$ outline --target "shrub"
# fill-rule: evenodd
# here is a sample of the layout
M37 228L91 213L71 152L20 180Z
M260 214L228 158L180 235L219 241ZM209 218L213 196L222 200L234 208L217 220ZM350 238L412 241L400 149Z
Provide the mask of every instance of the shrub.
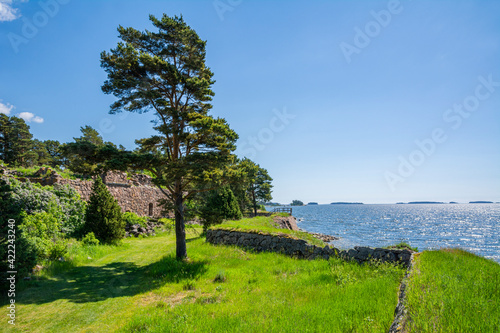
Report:
M204 206L201 209L200 216L202 220L204 230L208 229L212 225L218 224L222 223L224 219L235 219L237 220L242 218L242 214L238 205L236 198L230 188L226 186L214 191L210 191Z
M82 243L86 245L99 245L99 241L95 236L93 232L88 232L82 239Z
M28 215L43 211L50 212L53 216L57 218L61 225L61 231L70 236L76 236L80 233L84 223L86 204L75 189L72 189L69 185L42 186L38 184L27 183L23 183L15 179L6 179L12 190L13 204L18 205L21 210L26 212Z
M20 238L25 239L30 250L34 252L37 262L44 259L55 259L64 256L67 251L67 244L62 239L62 235L60 231L60 225L56 217L47 212L41 212L30 215L28 215L24 211L21 215L22 217L22 223L19 227L20 233Z
M19 226L22 222L21 213L22 211L21 207L13 197L13 190L9 183L4 179L0 179L0 267L0 286L3 288L7 283L7 271L17 269L18 277L22 278L31 272L31 270L36 264L36 254L34 250L20 234ZM13 234L8 230L14 230L16 237L15 242L16 258L16 262L9 262L8 251L8 245L14 243L13 241L9 242L8 234ZM9 227L9 218L15 221L12 228Z
M59 220L61 224L61 232L62 232L69 236L81 236L85 220L86 202L82 200L78 192L68 185L56 185L51 190L56 196L56 204L51 211Z
M175 230L175 222L173 219L165 218L161 218L157 220L159 221L158 222L162 224L164 229L169 233Z
M84 228L86 232L93 232L96 238L102 243L115 243L120 239L124 237L125 231L125 225L120 208L115 198L110 193L102 181L100 177L96 177L93 186L86 214L86 219Z
M124 219L125 223L131 225L135 224L139 224L140 226L145 227L147 226L147 217L142 217L132 212L126 212L122 214Z
M43 187L37 184L23 183L13 178L2 178L0 182L0 220L2 224L0 232L0 252L2 271L7 271L8 263L7 243L8 227L7 223L9 219L15 220L16 244L16 258L15 267L20 278L28 275L36 264L45 259L53 259L66 255L67 245L63 238L66 236L78 233L83 224L86 204L80 197L76 191L68 186Z

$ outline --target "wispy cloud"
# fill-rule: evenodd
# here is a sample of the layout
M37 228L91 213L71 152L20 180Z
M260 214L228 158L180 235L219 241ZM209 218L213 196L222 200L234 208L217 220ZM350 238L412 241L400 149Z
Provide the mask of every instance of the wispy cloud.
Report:
M10 103L4 104L0 101L0 113L7 115L9 115L12 109L13 111L14 107L15 106L8 104Z
M0 0L0 22L11 21L15 20L19 17L18 10L12 7L12 0Z
M18 117L23 119L27 122L43 123L44 121L44 119L38 116L35 116L33 113L29 112L21 112L18 116Z

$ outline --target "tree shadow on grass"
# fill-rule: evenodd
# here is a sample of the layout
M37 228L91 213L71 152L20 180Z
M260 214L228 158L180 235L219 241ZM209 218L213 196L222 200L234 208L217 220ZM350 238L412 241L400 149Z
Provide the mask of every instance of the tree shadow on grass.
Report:
M110 263L104 266L82 266L76 267L50 280L33 281L32 285L20 293L16 301L20 304L41 304L63 299L76 303L99 302L110 298L132 296L153 290L167 283L176 283L188 279L195 279L202 275L207 270L205 261L178 261L173 255L167 255L160 260L147 266L139 266L130 262L120 262Z

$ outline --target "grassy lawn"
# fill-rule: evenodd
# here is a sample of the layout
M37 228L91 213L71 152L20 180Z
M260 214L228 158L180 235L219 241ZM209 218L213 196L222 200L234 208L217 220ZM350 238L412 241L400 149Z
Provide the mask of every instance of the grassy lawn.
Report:
M232 221L225 221L223 224L214 226L210 229L217 229L234 230L238 231L258 233L262 234L281 235L285 234L296 238L306 240L310 244L324 247L325 243L308 233L300 231L294 231L286 229L279 229L273 221L272 217L268 217L260 216L262 217L244 218L240 220Z
M172 235L163 234L153 238L127 239L121 247L94 248L89 260L85 254L75 254L74 264L66 264L66 269L52 270L52 277L46 276L38 281L30 281L24 290L18 293L16 299L16 327L8 326L5 317L0 330L13 332L239 332L386 332L392 323L398 288L404 270L390 265L360 265L335 259L310 261L293 259L279 254L267 253L256 254L233 247L210 245L202 238L192 236L188 244L189 261L179 263L173 256L175 239ZM1 311L8 313L3 305Z
M458 249L449 249L437 251L426 251L418 255L414 264L414 268L409 280L407 296L410 319L408 326L408 332L500 332L500 265L492 261Z

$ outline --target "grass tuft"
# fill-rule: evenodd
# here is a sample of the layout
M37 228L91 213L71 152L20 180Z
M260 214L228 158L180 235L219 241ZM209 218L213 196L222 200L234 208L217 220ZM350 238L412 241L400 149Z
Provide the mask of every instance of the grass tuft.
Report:
M213 282L217 283L221 283L226 281L226 275L224 271L219 271L215 277L213 281Z

